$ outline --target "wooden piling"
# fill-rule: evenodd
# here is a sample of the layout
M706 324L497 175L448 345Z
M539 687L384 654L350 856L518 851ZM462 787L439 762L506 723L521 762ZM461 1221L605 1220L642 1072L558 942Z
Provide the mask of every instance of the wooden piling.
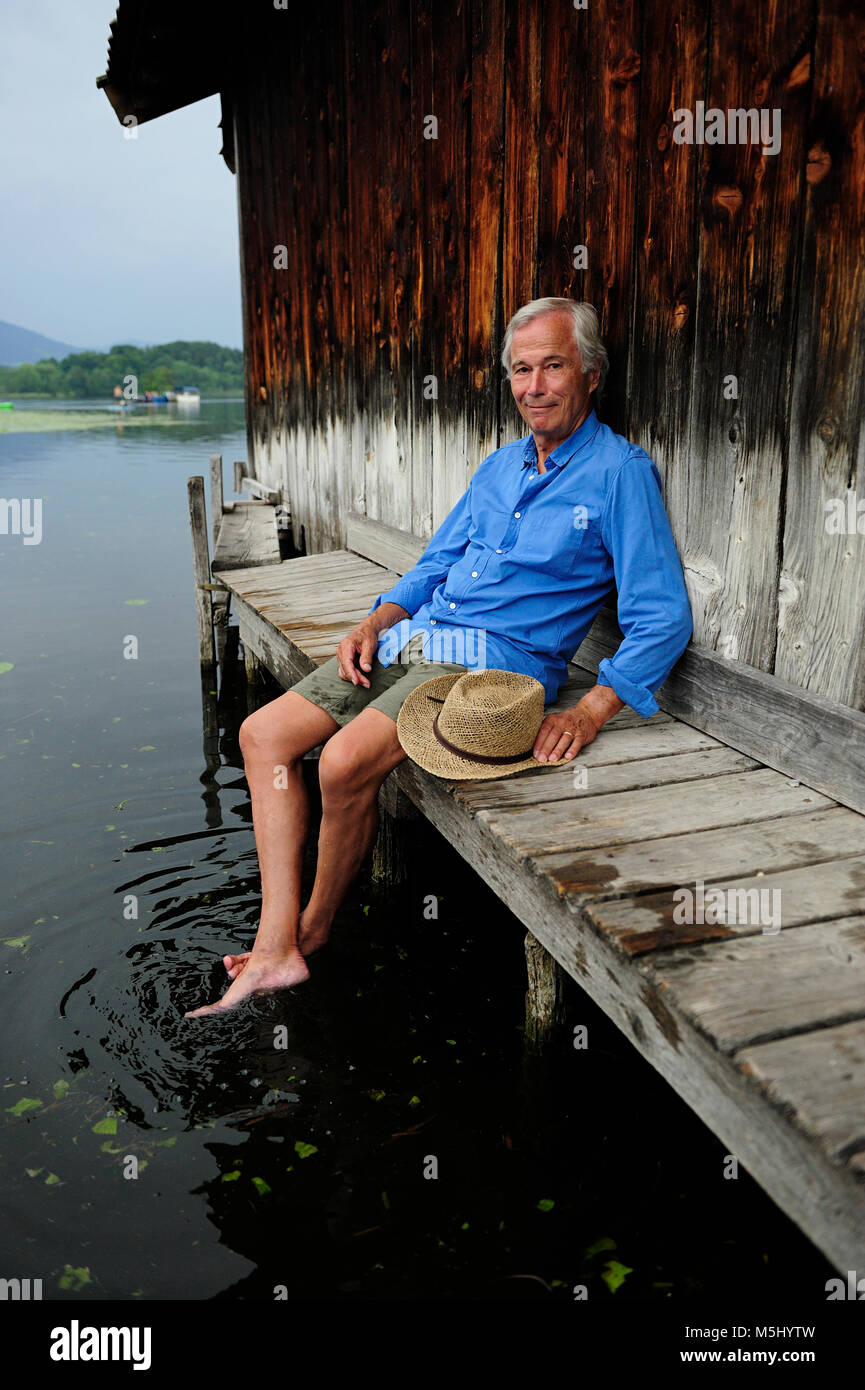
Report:
M196 612L199 641L200 661L202 668L216 668L216 658L212 617L210 560L207 534L203 476L188 478L188 496L193 552Z
M525 1041L528 1048L534 1051L539 1050L552 1040L564 1021L564 1003L565 973L554 958L541 944L532 933L528 932L525 938L525 950L528 985L526 996Z
M224 502L222 455L217 453L210 456L210 488L211 518L214 554L216 550L225 507ZM216 630L217 656L221 662L223 654L229 613L230 597L228 590L213 592L212 599L213 622Z

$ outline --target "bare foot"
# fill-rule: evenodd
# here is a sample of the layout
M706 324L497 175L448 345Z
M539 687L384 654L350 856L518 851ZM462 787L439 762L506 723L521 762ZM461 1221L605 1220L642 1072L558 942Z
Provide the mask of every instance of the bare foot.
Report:
M232 1009L249 997L291 987L309 978L309 970L300 952L294 951L280 958L253 959L250 952L239 973L223 997L214 1003L186 1013L184 1018L194 1018Z
M316 931L304 927L303 912L301 912L298 925L298 943L301 954L308 958L328 942L330 932L320 929ZM232 980L237 979L244 969L251 956L252 952L248 951L242 953L224 955L223 960L227 973Z

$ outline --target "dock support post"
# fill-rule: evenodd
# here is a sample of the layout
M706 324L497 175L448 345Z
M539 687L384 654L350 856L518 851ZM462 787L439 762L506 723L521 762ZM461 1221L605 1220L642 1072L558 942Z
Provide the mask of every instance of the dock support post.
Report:
M215 553L224 511L223 466L221 454L211 454L210 459L210 494L213 547ZM223 656L228 619L230 598L229 592L225 589L222 593L214 592L212 599L213 622L216 629L217 653L220 662Z
M419 815L412 802L388 776L379 790L378 799L380 821L377 839L373 850L372 879L380 884L395 885L406 880L411 856L409 842L411 823Z
M555 959L541 944L532 933L528 931L525 940L528 986L526 997L525 1037L526 1045L532 1050L539 1050L550 1040L564 1021L564 995L565 973Z
M199 641L200 661L202 668L215 668L216 664L210 589L211 579L208 541L207 534L203 476L188 478L188 497L193 550L196 611Z

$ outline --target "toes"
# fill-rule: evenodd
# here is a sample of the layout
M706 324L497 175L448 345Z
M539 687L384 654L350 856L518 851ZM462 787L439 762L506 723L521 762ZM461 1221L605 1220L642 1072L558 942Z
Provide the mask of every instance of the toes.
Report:
M221 1010L222 1006L219 1002L213 1004L201 1007L193 1011L190 1011L184 1014L184 1018L188 1019L208 1015Z

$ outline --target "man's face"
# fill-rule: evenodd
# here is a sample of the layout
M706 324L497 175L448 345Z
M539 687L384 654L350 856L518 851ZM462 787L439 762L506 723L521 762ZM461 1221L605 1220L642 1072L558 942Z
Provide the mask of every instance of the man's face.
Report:
M542 315L514 333L511 348L511 389L520 414L529 426L538 445L551 449L574 433L593 407L591 398L600 377L600 367L584 375L579 353L574 342L573 323L567 311L557 311Z

